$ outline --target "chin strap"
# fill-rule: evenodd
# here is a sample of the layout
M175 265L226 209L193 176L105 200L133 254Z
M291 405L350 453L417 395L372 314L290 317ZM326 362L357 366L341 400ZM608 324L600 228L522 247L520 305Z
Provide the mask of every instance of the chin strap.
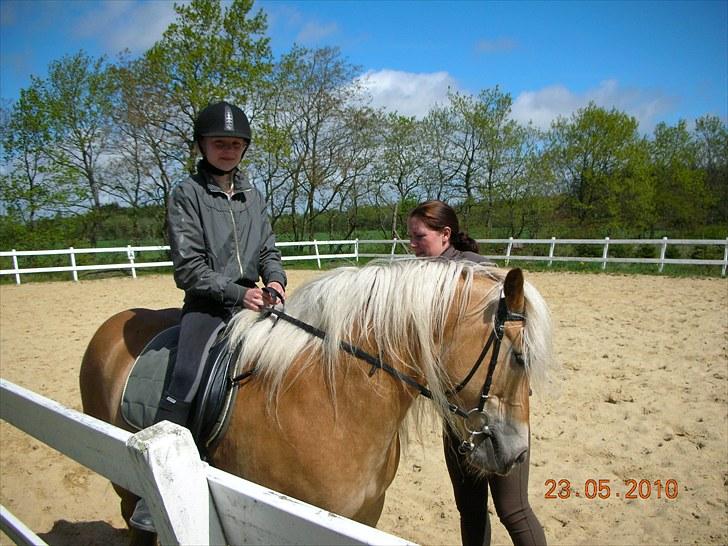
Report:
M208 161L206 157L202 157L204 158L198 162L198 170L201 168L206 171L216 176L220 176L231 173L238 167L234 167L234 168L227 171L222 170L213 165Z

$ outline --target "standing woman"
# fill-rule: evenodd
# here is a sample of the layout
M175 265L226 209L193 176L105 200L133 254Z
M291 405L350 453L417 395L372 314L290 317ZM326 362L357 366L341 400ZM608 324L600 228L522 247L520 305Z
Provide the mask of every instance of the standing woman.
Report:
M499 517L516 546L546 545L545 534L528 501L529 450L524 461L516 465L507 476L495 475L483 476L469 466L465 456L458 452L459 440L452 430L446 428L443 432L445 457L460 518L461 535L463 546L486 546L490 544L491 531L487 505L489 487ZM408 227L411 247L417 257L441 257L453 260L467 260L495 266L478 254L478 245L473 239L459 229L458 217L452 207L441 201L431 200L420 204L408 215Z
M176 362L154 422L167 420L186 427L192 402L202 378L203 367L200 361L209 337L237 312L244 308L256 311L275 303L276 298L255 285L260 277L266 286L282 297L287 282L262 195L252 187L238 167L251 141L251 131L248 119L241 109L227 102L220 102L208 106L199 113L194 125L194 139L202 157L197 166L197 172L173 188L168 205L168 231L176 285L185 292ZM153 520L143 499L138 502L130 523L138 529L154 532Z

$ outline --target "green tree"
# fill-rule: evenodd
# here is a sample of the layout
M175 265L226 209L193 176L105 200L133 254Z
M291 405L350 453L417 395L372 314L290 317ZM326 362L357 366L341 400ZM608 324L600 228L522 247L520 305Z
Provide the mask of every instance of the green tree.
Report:
M159 211L157 235L166 238L166 228L164 211L173 183L184 175L189 160L187 141L169 129L168 120L176 119L177 113L165 99L164 89L160 87L159 82L151 77L146 57L130 60L122 56L116 66L111 68L114 86L112 116L114 129L110 145L114 159L110 163L107 191L118 202L128 205L132 210L133 230L141 229L136 221L141 209L151 204L157 206L152 210Z
M459 154L457 141L453 136L457 129L457 121L453 109L448 105L435 105L422 120L422 133L427 136L422 140L420 151L424 162L425 175L423 191L427 197L452 202L462 199L462 195L457 190L457 180L460 175L462 161Z
M706 173L698 167L698 144L688 130L685 120L681 120L673 127L660 123L656 126L650 148L655 180L655 212L658 225L665 228L676 228L680 230L689 230L705 222L707 209L711 199L706 190L704 181Z
M706 115L696 120L695 135L697 147L698 163L705 173L705 182L707 190L712 195L712 204L707 221L711 223L720 223L724 225L728 224L728 129L725 123L716 116Z
M425 175L422 149L425 138L422 124L413 117L402 116L394 113L379 116L377 123L379 127L378 151L370 184L370 198L380 211L380 224L385 235L398 238L406 235L400 227L409 211L400 208L403 203L417 202L426 197L423 193Z
M587 107L580 109L568 119L561 117L553 122L547 138L547 155L559 188L565 196L565 208L583 228L588 226L611 229L643 229L652 224L654 211L652 179L649 175L646 141L639 135L637 119L615 109L608 111L591 103Z
M46 79L33 77L29 88L23 90L10 122L16 132L4 142L5 151L17 159L23 157L21 169L13 171L8 187L15 192L11 199L25 200L31 211L41 202L48 205L55 200L59 209L88 210L86 231L91 241L95 241L96 227L101 216L105 166L108 159L107 148L110 131L110 88L105 59L92 59L82 51L51 62Z
M287 142L278 141L274 149L278 155L267 164L276 166L276 179L284 185L278 185L277 193L285 198L291 213L291 227L294 237L314 236L314 226L318 216L342 206L340 202L357 194L354 185L363 186L363 175L369 170L372 158L371 129L368 112L358 103L361 96L359 88L352 82L358 70L341 57L340 50L333 48L309 49L295 46L292 51L283 56L276 71L275 92L268 100L268 104L276 104L265 119L267 127L284 128Z
M550 199L546 198L553 192L553 177L541 149L544 136L541 131L530 125L526 126L515 125L508 129L504 142L502 159L503 163L502 171L503 181L494 214L499 220L499 224L506 228L508 236L519 237L529 234L535 237L548 220Z
M97 211L102 207L101 199L103 188L103 158L106 151L110 132L110 88L105 58L94 59L82 52L51 62L46 80L33 77L26 101L22 106L31 116L45 116L41 133L47 139L44 149L57 180L65 180L77 184L76 193L84 197L88 208Z
M468 225L470 210L476 202L478 189L487 186L487 173L485 172L484 151L487 145L487 131L489 108L488 98L483 94L477 98L451 91L448 98L454 124L454 131L448 136L451 143L451 152L455 154L453 160L457 162L457 169L458 175L452 181L462 197L463 203L461 210L464 226Z
M54 212L60 211L67 202L68 194L57 187L49 173L47 156L44 152L47 133L46 118L39 111L27 105L40 102L31 97L33 90L24 90L20 91L20 99L11 107L3 109L2 123L4 172L0 177L0 200L4 213L29 226L34 226L38 218Z

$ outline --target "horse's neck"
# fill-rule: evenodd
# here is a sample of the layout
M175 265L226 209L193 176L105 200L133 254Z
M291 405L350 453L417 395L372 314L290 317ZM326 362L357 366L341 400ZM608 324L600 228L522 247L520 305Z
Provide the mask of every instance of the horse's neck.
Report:
M375 496L381 495L394 477L399 453L398 430L414 398L413 393L405 389L400 382L381 370L369 377L369 366L356 359L347 357L334 375L333 384L327 385L319 367L313 366L291 370L290 380L283 385L279 396L271 405L267 406L267 394L260 382L253 381L241 388L229 431L212 458L216 466L290 495L351 517ZM311 484L323 484L321 491L312 490Z

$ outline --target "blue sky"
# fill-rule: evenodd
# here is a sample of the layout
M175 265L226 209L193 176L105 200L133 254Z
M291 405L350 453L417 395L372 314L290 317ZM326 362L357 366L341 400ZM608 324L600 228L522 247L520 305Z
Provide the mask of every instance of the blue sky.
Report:
M276 55L288 51L294 43L309 47L338 46L349 63L360 67L375 104L410 115L423 115L433 104L444 101L448 87L472 94L497 85L514 98L513 117L545 128L558 115L568 115L592 101L607 108L615 107L637 118L643 131L651 131L658 122L692 121L705 113L728 117L728 0L704 1L632 1L536 2L336 0L320 1L265 1L256 2L253 10L262 9L268 14L268 32ZM31 74L44 77L49 62L82 49L90 54L114 56L125 47L138 55L152 44L174 18L172 2L165 0L0 0L0 96L12 100L29 84Z

